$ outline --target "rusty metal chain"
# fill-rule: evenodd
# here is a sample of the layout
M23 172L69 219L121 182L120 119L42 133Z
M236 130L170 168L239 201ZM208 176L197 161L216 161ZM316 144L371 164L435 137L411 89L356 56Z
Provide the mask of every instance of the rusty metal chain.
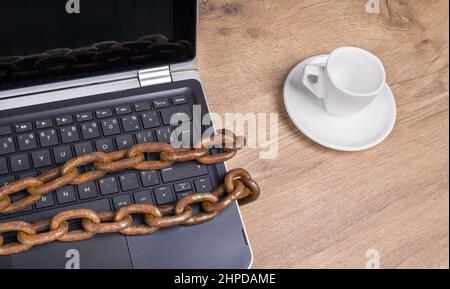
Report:
M64 166L50 170L37 177L28 178L12 183L0 188L0 214L10 214L19 212L38 202L44 196L58 189L67 185L80 185L100 179L109 173L122 171L127 169L144 170L158 170L171 167L176 163L196 160L198 162L202 164L208 165L220 163L229 160L235 156L238 150L239 138L230 132L225 130L221 130L219 135L200 140L193 150L184 148L174 149L170 144L162 143L149 143L139 144L134 146L128 150L119 151L110 153L95 152L86 154L73 159L67 162ZM10 196L27 189L28 196L12 203ZM154 161L145 161L145 153L159 153L161 159ZM93 165L94 169L80 175L79 168L87 165ZM211 154L210 147L220 147L221 152L216 154Z
M126 235L146 235L154 233L163 228L181 225L194 225L203 223L211 220L217 216L234 202L238 201L241 206L257 200L260 194L260 188L248 172L243 169L232 170L226 175L225 182L211 193L197 193L188 195L183 198L175 205L167 205L159 207L149 204L141 204L129 205L115 212L97 212L87 209L80 209L65 211L56 215L50 220L40 221L32 224L21 221L15 221L0 223L0 255L10 255L20 253L28 250L35 246L50 243L54 241L73 242L91 239L98 234L120 233ZM17 242L5 244L2 233L17 232ZM80 220L82 229L70 232L68 220ZM133 215L143 214L145 218L144 224L134 224ZM204 211L194 215L193 204L201 204Z
M160 229L180 225L194 225L206 222L211 220L236 201L241 205L245 205L258 199L261 189L245 169L236 169L230 171L226 176L223 184L210 193L195 193L184 197L175 205L169 205L158 207L148 204L140 204L127 206L116 212L97 212L87 209L70 210L59 213L50 220L45 220L31 224L23 221L11 221L0 224L0 255L10 255L26 251L35 246L55 241L70 242L85 240L92 238L98 234L119 233L126 235L145 235L153 233ZM37 202L45 195L65 185L78 185L97 180L109 173L128 169L145 170L154 170L167 168L178 162L193 161L208 165L224 162L234 157L238 149L237 145L239 141L235 135L222 130L219 135L199 142L198 149L175 149L170 145L162 143L150 143L137 145L126 151L115 152L108 154L97 152L84 155L73 159L60 168L50 170L37 177L25 179L10 184L0 189L0 213L9 214L18 212ZM29 196L12 204L10 195L27 189ZM5 244L2 233L17 232L17 242ZM82 230L70 231L68 220L82 220ZM160 153L160 160L150 161L145 160L144 153ZM144 214L145 224L134 224L133 219L134 214ZM95 169L83 174L79 173L78 168L92 163ZM192 205L201 204L202 212L195 214ZM219 146L221 151L217 154L210 154L210 148Z

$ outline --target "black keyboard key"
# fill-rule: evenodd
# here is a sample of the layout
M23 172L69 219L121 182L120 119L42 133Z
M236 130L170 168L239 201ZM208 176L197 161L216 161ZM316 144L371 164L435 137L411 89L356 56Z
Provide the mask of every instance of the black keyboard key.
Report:
M75 188L72 186L64 186L56 191L56 195L58 203L60 204L64 204L72 202L74 202L78 199L76 197Z
M100 110L97 110L96 112L96 116L99 120L100 119L108 117L111 117L113 114L111 109L104 109Z
M55 204L53 193L50 193L46 195L41 197L41 198L36 204L36 209L48 208L49 207L54 206Z
M206 165L199 164L196 162L188 162L182 163L177 164L172 167L161 170L161 173L164 183L167 183L176 181L190 178L204 175L208 174L208 169Z
M192 190L192 186L190 182L188 181L184 182L178 183L174 185L175 191L177 193Z
M138 112L147 111L151 109L149 102L144 102L136 104L134 106L135 111Z
M97 197L98 195L97 189L95 184L94 182L91 182L81 185L78 186L78 191L80 199L83 200Z
M171 118L173 117L174 119L183 120L192 120L192 114L188 105L184 105L182 106L177 106L170 108L162 110L161 109L161 114L164 126L165 125L170 125L171 123ZM174 125L175 125L179 124L178 123L177 121Z
M153 104L154 108L162 108L170 106L169 100L167 99L162 99L154 101L153 100Z
M53 208L49 210L44 210L37 212L33 214L28 214L20 217L21 220L32 223L44 220L48 220L53 218L56 215L61 212L76 209L90 209L99 212L111 211L111 207L108 199L104 198L105 199L94 200L89 202L77 203L72 204L68 206L60 207ZM82 229L75 224L73 225L77 226L73 229ZM47 255L38 255L40 259ZM113 246L108 248L114 248L118 246ZM84 247L87 244L83 244L83 249ZM129 256L127 250L127 258ZM53 267L57 267L56 263ZM107 238L105 239L109 239L112 235ZM68 222L72 225L72 222ZM79 223L78 221L73 223ZM93 247L89 249L94 249Z
M122 115L130 113L132 113L132 109L130 105L127 105L123 106L115 108L115 111L116 115Z
M0 180L0 187L3 187L14 182L15 182L15 177L13 176L4 176L6 177L1 177Z
M50 119L45 119L47 120L36 121L35 123L36 129L40 129L49 128L53 126L53 121Z
M59 143L58 137L57 135L57 131L54 129L50 129L46 130L39 132L39 137L40 143L42 147L48 147L56 145L60 144Z
M7 134L12 134L12 131L10 126L4 126L0 127L0 136L9 135Z
M113 200L114 207L116 211L131 204L133 204L132 203L130 195L119 195L121 196L114 197Z
M63 125L72 124L73 122L73 117L71 116L64 116L56 118L56 124L59 126Z
M99 183L100 191L102 195L108 195L112 194L120 192L119 191L119 190L116 179L115 177L108 177L100 180Z
M5 138L0 138L0 155L13 153L16 151L15 144L13 137L7 137Z
M95 142L96 150L101 152L108 153L115 151L113 141L111 138L105 138L107 139L102 139Z
M210 178L203 178L201 179L195 180L194 183L196 190L196 192L211 192L213 191L213 187Z
M37 173L35 172L28 172L30 173L26 173L19 175L18 179L21 180L29 178L32 178L37 176Z
M158 185L160 184L160 182L157 171L141 171L140 174L143 186L146 187L148 187Z
M40 168L50 166L52 165L52 161L51 157L50 152L49 150L44 150L40 151L32 152L31 157L32 155L33 167L36 168Z
M116 140L117 147L119 151L121 150L125 150L129 149L133 146L135 145L132 135L123 135L115 138Z
M25 198L29 196L29 195L26 191L23 191L19 192L10 196L11 198L11 202L13 203ZM33 209L32 206L30 206L22 210L22 212L28 212L32 210Z
M96 121L94 121L92 122L86 123L81 125L81 130L82 136L84 140L87 140L100 137L100 131L98 125Z
M121 182L121 187L123 191L127 191L134 190L140 188L139 182L137 176L138 175L134 172L125 174L119 176L120 184Z
M90 112L84 112L86 113L82 113L76 114L76 118L77 122L81 122L86 121L93 120L93 114Z
M151 131L145 131L147 132L143 132L136 134L136 139L138 144L148 143L156 141L155 140L153 134Z
M136 204L154 204L150 191L140 191L142 192L137 192L133 194L134 199Z
M15 155L10 157L11 168L13 172L17 172L27 170L31 168L28 156L28 154L22 154L18 155Z
M35 135L34 133L28 133L26 134L18 135L17 140L20 152L21 151L25 151L35 149L37 148L37 144L36 140Z
M178 193L177 194L177 199L178 201L189 195L195 193L192 190L190 191L186 191Z
M143 123L144 128L148 129L151 128L159 127L161 125L158 114L157 112L147 112L149 113L145 113L141 114L141 118Z
M164 127L156 130L156 135L158 142L169 143L171 143L171 139L172 129L171 127Z
M77 157L85 154L90 153L94 151L93 148L92 143L88 142L84 142L86 143L78 143L74 145L75 153L75 154Z
M171 187L172 186L163 186L165 187L161 187L154 189L154 191L155 199L158 205L163 205L168 204L176 202L175 201Z
M0 158L0 175L7 174L9 172L8 169L6 158Z
M101 122L104 135L107 136L118 134L121 132L119 124L117 119L113 118L114 119L110 119L104 120Z
M17 133L30 131L34 128L33 127L31 122L26 122L28 123L24 123L16 125L15 126L15 130Z
M141 129L140 123L138 118L137 115L129 115L131 116L126 116L121 118L122 124L124 131L125 132L129 132L136 131Z
M53 151L54 156L56 164L63 164L73 158L73 156L72 151L70 146L61 146L63 147L54 148Z
M76 126L67 126L69 127L64 127L60 129L60 131L62 143L68 143L75 142L80 140L80 137Z
M172 101L173 105L177 105L186 104L188 103L188 98L185 96L174 96L176 97L172 97Z

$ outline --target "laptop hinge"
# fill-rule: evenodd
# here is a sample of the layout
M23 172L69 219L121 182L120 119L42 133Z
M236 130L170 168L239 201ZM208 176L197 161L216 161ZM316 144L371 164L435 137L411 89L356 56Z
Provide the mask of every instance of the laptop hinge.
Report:
M163 66L165 67L160 67L141 70L138 70L138 76L141 87L148 86L165 83L169 83L172 82L171 72L170 71L170 67L168 66Z

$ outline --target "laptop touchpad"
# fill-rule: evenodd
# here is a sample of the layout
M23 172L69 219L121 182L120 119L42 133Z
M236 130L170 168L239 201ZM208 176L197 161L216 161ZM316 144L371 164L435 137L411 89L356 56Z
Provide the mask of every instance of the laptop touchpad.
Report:
M193 226L180 226L161 230L153 235L143 236L128 237L130 251L135 268L140 269L156 268L173 269L196 268L223 269L221 268L245 269L250 265L251 259L251 255L249 247L245 239L242 229L240 217L236 205L233 205L212 221L204 224Z
M126 237L119 234L111 234L99 235L89 240L70 243L66 243L57 241L47 244L34 247L28 251L12 256L0 256L0 268L9 267L16 268L65 269L84 269L97 268L102 269L131 268L132 264L128 248ZM72 209L87 208L98 212L105 211L110 211L110 204L107 198L94 201L37 213L21 217L20 219L31 223L36 221L49 219L53 216L62 211Z
M71 243L54 242L54 243L35 247L28 251L11 257L13 268L18 268L65 269L124 269L131 268L132 266L125 237L117 234L109 235L98 235L94 238L86 241Z

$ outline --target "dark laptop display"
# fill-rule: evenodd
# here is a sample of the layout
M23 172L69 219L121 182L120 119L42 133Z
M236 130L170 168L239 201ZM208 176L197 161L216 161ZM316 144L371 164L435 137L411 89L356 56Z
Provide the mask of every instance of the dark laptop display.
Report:
M40 1L19 0L3 0L0 7L0 27L2 27L0 42L0 90L54 82L56 78L63 80L106 74L134 69L189 61L195 57L196 17L196 9L195 0L55 0Z

